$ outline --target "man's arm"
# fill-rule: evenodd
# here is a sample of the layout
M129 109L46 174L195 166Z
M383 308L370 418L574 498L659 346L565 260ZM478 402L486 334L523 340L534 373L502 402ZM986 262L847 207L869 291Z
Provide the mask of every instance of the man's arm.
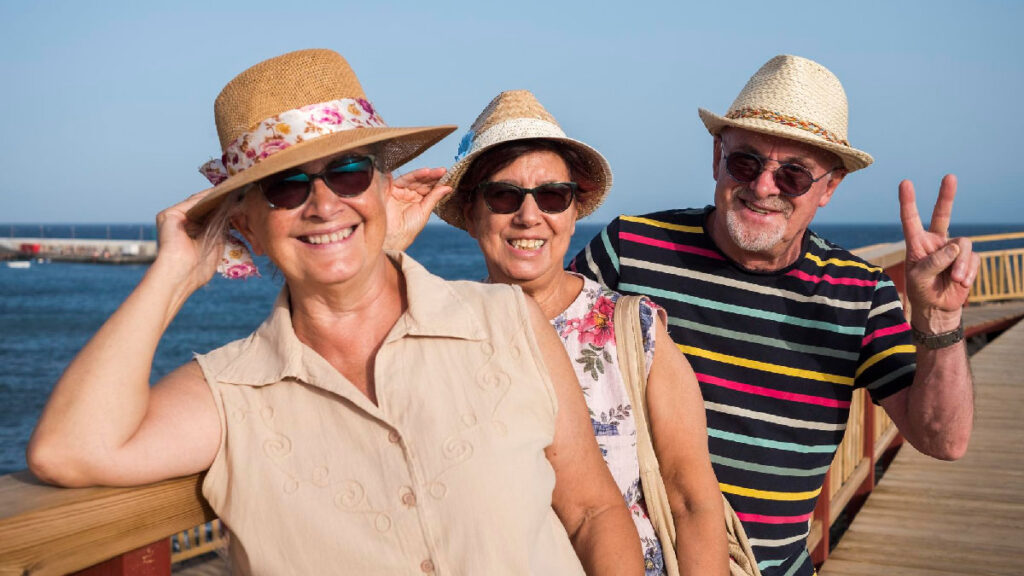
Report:
M899 193L902 221L907 250L905 262L907 293L911 310L910 325L915 330L928 336L955 331L961 324L963 306L980 265L980 258L973 253L970 240L964 238L948 239L948 228L957 185L955 176L948 175L943 179L928 231L924 229L917 210L913 185L910 181L901 181ZM973 424L973 384L969 368L965 344L961 342L935 349L918 344L916 355L917 369L912 386L879 401L901 432L915 448L933 457L949 460L959 459L966 451Z

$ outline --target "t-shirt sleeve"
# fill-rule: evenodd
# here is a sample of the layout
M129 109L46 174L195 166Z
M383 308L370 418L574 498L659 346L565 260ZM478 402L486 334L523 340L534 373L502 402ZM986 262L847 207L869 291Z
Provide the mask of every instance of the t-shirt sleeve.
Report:
M579 273L606 286L612 290L616 290L619 282L619 238L620 220L616 218L596 236L591 241L570 263L568 269Z
M876 286L861 347L855 382L855 387L866 387L875 403L911 385L914 378L916 367L916 349L912 343L910 327L906 320L898 292L889 277L882 274Z

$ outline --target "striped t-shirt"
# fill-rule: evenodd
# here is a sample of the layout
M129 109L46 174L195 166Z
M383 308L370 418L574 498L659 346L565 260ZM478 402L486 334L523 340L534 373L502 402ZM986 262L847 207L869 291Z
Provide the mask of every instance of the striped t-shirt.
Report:
M813 574L806 548L809 522L827 471L846 429L853 389L866 386L875 402L912 384L916 356L897 291L883 271L808 231L803 241L802 256L791 266L769 274L744 270L724 256L703 229L710 206L701 210L672 210L639 217L622 216L613 221L575 259L570 267L620 292L648 295L668 312L670 334L697 373L706 408L711 459L722 490L743 523L764 576Z

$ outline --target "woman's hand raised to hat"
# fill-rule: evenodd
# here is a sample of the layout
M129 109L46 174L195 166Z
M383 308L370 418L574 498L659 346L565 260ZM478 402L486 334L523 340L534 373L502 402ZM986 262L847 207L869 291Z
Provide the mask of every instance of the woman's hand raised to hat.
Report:
M445 168L422 168L405 174L393 180L386 199L387 233L384 244L385 249L401 251L407 249L425 226L433 209L441 199L453 189L449 186L437 184L446 172Z
M188 295L209 281L216 269L222 250L222 243L208 247L205 253L202 243L202 226L186 218L186 213L210 192L211 188L194 194L183 201L160 212L156 218L158 242L159 249L153 267L161 272L169 274L169 280L173 282L183 282Z
M913 183L906 179L899 186L900 213L906 244L906 260L907 296L911 303L912 325L919 330L932 333L940 333L956 329L960 322L961 311L980 266L980 257L973 253L971 242L968 238L948 238L948 231L957 184L956 177L950 174L943 178L929 227L925 230L917 209Z

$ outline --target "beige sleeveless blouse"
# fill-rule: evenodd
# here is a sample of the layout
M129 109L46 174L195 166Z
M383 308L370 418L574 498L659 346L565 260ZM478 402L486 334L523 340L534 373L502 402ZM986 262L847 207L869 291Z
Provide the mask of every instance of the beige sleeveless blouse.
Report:
M214 395L221 421L221 447L202 485L205 497L231 531L231 556L234 572L271 575L390 574L583 574L565 531L550 505L555 476L543 450L552 442L557 408L555 395L531 329L522 291L512 286L443 281L403 254L389 254L405 275L409 306L386 338L376 357L375 376L379 405L375 406L318 354L295 338L285 289L269 317L254 334L197 358Z

